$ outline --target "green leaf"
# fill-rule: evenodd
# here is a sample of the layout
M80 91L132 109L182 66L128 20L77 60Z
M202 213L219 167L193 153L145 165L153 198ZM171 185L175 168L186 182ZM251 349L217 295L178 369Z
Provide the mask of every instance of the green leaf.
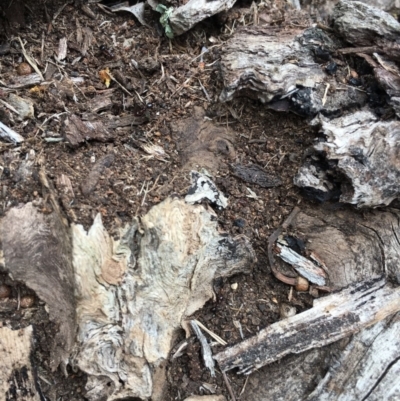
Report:
M161 24L164 28L166 36L171 39L174 37L173 31L169 23L169 18L174 9L173 7L168 8L164 5L162 4L158 4L156 8L156 11L162 14L160 18L160 22Z

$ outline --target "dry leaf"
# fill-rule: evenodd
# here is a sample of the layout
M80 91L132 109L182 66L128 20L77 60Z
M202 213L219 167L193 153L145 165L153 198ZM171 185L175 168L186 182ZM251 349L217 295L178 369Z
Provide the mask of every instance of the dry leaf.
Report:
M110 85L111 80L111 76L109 70L109 68L106 68L106 69L99 71L99 76L101 80L105 85L108 88Z

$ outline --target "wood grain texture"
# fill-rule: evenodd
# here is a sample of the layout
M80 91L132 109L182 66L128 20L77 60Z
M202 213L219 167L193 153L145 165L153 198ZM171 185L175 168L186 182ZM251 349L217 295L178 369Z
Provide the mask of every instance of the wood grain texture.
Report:
M18 330L12 330L6 327L0 327L0 352L1 356L0 371L0 401L42 401L37 391L35 382L34 373L31 363L31 355L33 340L33 329L31 325L25 328Z
M400 287L394 288L387 284L385 279L376 279L362 282L353 285L342 291L314 301L314 305L312 309L274 324L260 331L257 335L219 353L215 357L221 369L225 371L238 368L240 373L248 374L265 365L273 362L291 353L300 353L312 348L325 346L359 331L364 328L372 325L392 314L400 310Z
M12 208L0 221L0 243L2 247L4 258L2 270L8 272L12 279L22 282L36 293L38 297L46 303L50 319L60 330L53 340L50 365L54 370L61 364L67 364L69 356L74 340L76 327L75 318L74 280L72 261L72 245L69 231L62 221L57 213L47 214L40 213L32 204L28 203L22 207Z

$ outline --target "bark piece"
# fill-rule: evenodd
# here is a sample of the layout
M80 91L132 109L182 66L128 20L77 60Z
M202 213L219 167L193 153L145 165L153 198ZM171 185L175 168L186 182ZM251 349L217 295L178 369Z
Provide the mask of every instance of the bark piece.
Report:
M31 361L32 346L34 342L33 335L33 327L29 326L19 330L12 330L7 327L0 327L0 349L2 352L2 358L0 366L0 401L16 400L21 401L40 401L41 399L36 389L35 377ZM9 350L5 353L3 350Z
M116 157L112 154L108 154L97 161L94 165L85 181L81 184L81 188L82 194L86 196L90 194L95 188L101 175L102 175L106 168L110 167L113 163Z
M42 80L41 76L36 73L35 73L23 76L13 76L12 81L7 83L7 88L12 89L22 89L31 87L39 84Z
M141 24L145 26L150 27L150 25L146 23L144 16L145 16L145 2L140 2L134 5L130 6L128 6L118 5L110 7L113 12L122 11L126 11L132 13L138 20Z
M71 146L77 146L89 140L97 140L103 142L111 140L112 136L109 131L105 127L103 122L99 121L82 121L77 115L73 115L65 120L64 125L64 136Z
M24 141L24 138L19 134L1 122L0 123L0 137L14 143L20 143Z
M211 1L207 0L189 0L187 3L179 7L172 12L169 17L169 22L174 34L179 35L187 31L199 22L216 14L229 9L233 6L236 0L215 0Z
M134 126L140 125L148 121L148 117L144 116L138 116L131 114L133 115L128 115L120 117L116 117L111 120L113 121L106 122L107 129L114 129L119 127Z
M319 117L314 120L313 125L319 125L322 132L326 136L326 141L317 143L314 147L318 152L323 152L327 160L337 163L335 170L347 179L342 183L340 201L357 205L375 207L381 205L387 205L400 196L399 180L400 176L400 169L397 162L398 154L400 150L400 123L396 121L378 121L377 117L368 111L363 110L346 116L328 121L324 117ZM295 184L302 187L306 186L321 190L321 183L317 177L312 181L313 171L309 170L308 174L310 178L306 180L307 167L303 167L302 171L295 178Z
M186 194L185 201L188 203L192 204L201 202L202 200L206 200L219 209L223 209L227 207L228 201L221 191L220 192L214 183L208 175L195 171L191 171L191 179L192 183L187 195Z
M279 257L286 262L293 266L293 267L301 276L305 278L309 281L320 286L325 286L326 282L327 276L323 269L322 269L315 264L299 254L288 247L279 243L275 246Z
M175 121L171 128L178 150L182 160L183 169L188 170L197 169L202 166L213 174L218 171L222 162L216 155L221 154L232 160L236 155L233 144L235 137L234 133L229 129L222 127L216 125L206 117L204 109L198 107L194 107L193 116L183 120Z
M342 0L335 6L332 18L334 22L334 29L347 41L356 46L370 46L375 44L381 46L385 46L391 43L396 47L394 51L399 54L400 49L396 44L400 31L400 23L392 16L388 13L380 9L363 3L359 1Z
M211 348L206 338L199 327L195 320L191 320L190 322L193 330L201 344L202 348L202 354L205 365L209 370L212 377L215 377L215 367L214 360L212 357L212 353Z
M74 279L72 261L72 245L68 230L61 220L57 213L45 214L39 213L33 204L29 203L22 207L12 209L0 220L0 242L3 250L4 260L2 269L8 272L14 280L22 282L36 293L38 297L46 303L50 319L59 329L51 347L51 353L50 366L55 370L60 363L66 365L68 361L76 330L75 319Z
M91 401L107 394L110 401L130 396L158 400L164 400L162 390L165 383L165 363L168 357L175 331L180 327L184 319L192 314L213 296L212 281L215 277L249 271L254 261L254 254L248 241L243 237L232 238L218 232L216 217L213 212L200 205L188 205L183 200L169 198L151 209L140 221L136 221L122 233L118 242L109 237L98 216L87 233L81 226L73 226L74 262L76 277L77 311L79 327L74 363L89 376L86 395ZM121 273L117 284L111 284L105 280L106 272L116 270Z
M239 368L239 373L249 374L256 369L273 362L290 353L299 353L315 347L320 347L334 342L348 336L376 323L388 316L400 311L400 287L394 288L383 279L373 279L354 284L348 288L324 298L315 300L313 308L295 316L273 324L262 330L255 336L219 353L215 357L223 371Z
M252 164L246 166L238 164L232 164L233 174L244 181L249 183L256 184L264 188L268 188L280 185L282 181L278 178L268 173L262 168L258 165Z
M34 117L34 112L33 101L29 99L25 99L18 96L14 94L10 94L7 100L10 105L15 108L15 109L18 113L21 119L29 119Z
M291 111L304 116L313 116L319 112L329 115L334 115L352 107L360 107L366 103L367 95L363 92L351 87L341 88L346 90L327 90L341 86L335 77L326 74L317 56L322 49L328 61L331 54L342 46L338 39L322 30L317 28L310 28L303 30L288 28L256 27L239 28L228 42L223 50L221 62L224 84L224 88L220 96L220 101L229 101L237 94L242 94L258 98L269 107L279 111Z
M100 95L95 96L92 100L89 101L89 107L92 113L97 113L111 108L113 104L112 99L112 97L114 90L110 90L105 93L103 93Z
M58 60L61 61L65 59L67 55L67 38L65 37L59 40L58 56Z
M305 400L309 401L325 401L380 400L394 400L400 398L400 383L398 379L400 371L400 339L399 335L400 329L400 314L398 314L362 331L353 338L339 357L337 363L331 365L325 377L321 380L316 388Z

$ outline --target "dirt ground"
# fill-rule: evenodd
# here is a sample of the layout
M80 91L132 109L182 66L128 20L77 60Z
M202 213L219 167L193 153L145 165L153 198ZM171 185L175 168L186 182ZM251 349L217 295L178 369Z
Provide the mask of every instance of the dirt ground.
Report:
M12 12L3 4L0 34L0 100L7 101L10 92L33 102L34 116L22 121L4 103L0 103L0 121L24 136L24 141L19 147L0 141L0 217L10 208L21 203L33 202L45 213L53 212L47 198L42 199L42 186L36 171L42 165L59 195L59 201L70 222L81 223L88 229L96 213L101 213L106 228L112 233L135 216L144 214L153 206L174 193L184 197L190 185L189 171L183 168L183 150L173 130L178 121L191 117L196 106L202 107L215 126L228 127L235 133L235 158L231 161L224 152L215 155L221 162L213 180L229 200L228 209L218 212L221 229L233 234L244 234L252 241L258 260L251 275L240 275L215 282L216 301L210 301L195 317L230 344L252 336L262 328L280 319L280 309L289 303L300 312L312 306L312 295L294 292L290 303L288 299L290 287L277 281L271 273L266 256L266 240L296 205L305 201L293 184L293 178L315 136L302 117L269 111L257 101L240 97L227 104L217 102L223 83L219 64L221 47L234 31L222 18L212 18L183 35L170 41L162 33L157 14L148 12L149 27L143 26L128 12L108 13L94 4L88 6L89 11L83 12L79 5L59 0L38 2L32 1L14 2ZM43 394L50 400L83 400L85 378L82 373L70 371L66 380L61 372L52 373L46 362L46 339L54 330L41 303L36 298L34 306L17 308L15 303L30 292L25 288L2 275L0 283L11 284L14 307L0 308L0 320L15 328L34 323L37 339L35 361ZM212 379L202 361L199 342L193 339L183 356L170 361L168 369L169 388L165 400L182 400L191 394L209 394L213 386L217 394L229 395L221 374ZM84 121L100 121L107 127L117 120L106 141L85 140L74 147L64 139L65 120L74 114ZM35 59L47 83L9 91L5 88L18 79L17 69L24 60L18 36L22 41L27 52ZM281 178L281 185L269 189L245 182L232 174L231 162L260 165L272 176ZM246 399L245 378L229 373L232 390L238 399ZM69 40L66 60L57 60L60 38ZM149 144L160 145L166 155L154 157L143 149ZM98 111L92 105L97 96L109 96L111 103ZM98 74L107 67L114 78L108 89ZM127 126L119 121L124 115L131 118ZM209 49L201 61L199 56L204 46ZM241 1L236 7L248 7L250 2ZM183 331L176 341L177 345L184 337ZM87 52L81 51L86 42Z

